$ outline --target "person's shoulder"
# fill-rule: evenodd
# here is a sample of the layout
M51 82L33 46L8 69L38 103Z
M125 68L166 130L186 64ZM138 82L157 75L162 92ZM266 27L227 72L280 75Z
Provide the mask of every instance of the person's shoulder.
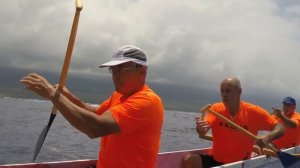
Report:
M212 104L210 105L212 106L224 106L224 103L222 102L216 102Z
M133 99L138 102L142 102L143 106L146 107L155 106L161 108L159 109L163 109L164 107L163 102L159 95L156 93L150 88L146 85L145 85L143 89L139 92L133 96Z
M296 118L300 118L300 113L295 111L293 114L293 116L298 117Z
M116 100L121 98L122 96L122 94L121 94L116 91L114 91L111 95L109 99L111 99Z
M265 109L258 105L250 103L245 101L241 101L242 106L247 109L250 110L259 111L257 110L262 111L267 111Z
M246 101L241 101L241 104L246 107L255 107L258 106L254 104Z
M218 102L211 104L211 108L215 110L218 109L225 109L225 106L223 102Z
M139 98L150 100L157 100L161 101L161 100L160 96L149 87L146 85L144 85L143 89L134 95L132 98L137 98L141 99Z
M294 111L294 114L299 115L300 115L300 113L296 111Z
M154 95L159 97L159 95L147 85L145 84L143 88L141 93L144 94Z

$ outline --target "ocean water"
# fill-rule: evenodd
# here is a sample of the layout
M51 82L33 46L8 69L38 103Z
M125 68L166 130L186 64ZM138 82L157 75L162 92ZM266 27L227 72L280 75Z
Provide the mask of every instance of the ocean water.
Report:
M32 161L35 146L38 137L48 121L52 105L49 101L28 99L6 98L0 98L0 164L21 163L27 163ZM52 125L41 150L35 162L56 161L82 159L96 159L98 155L99 143L99 139L91 139L71 126L62 116L58 114ZM210 142L205 140L199 139L195 130L194 118L198 115L196 113L165 110L165 116L162 134L160 152L164 152L182 150L207 147L212 146Z

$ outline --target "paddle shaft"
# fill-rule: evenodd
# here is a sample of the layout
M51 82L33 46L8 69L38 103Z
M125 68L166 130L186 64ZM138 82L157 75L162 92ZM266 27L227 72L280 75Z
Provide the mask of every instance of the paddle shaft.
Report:
M81 0L76 0L75 4L76 6L76 10L74 18L70 35L67 49L63 66L60 77L58 89L59 91L62 90L63 87L65 83L69 67L73 49L74 47L75 40L78 26L79 20L80 12L82 9L83 8ZM33 162L34 162L43 144L49 130L56 116L57 110L55 106L53 106L52 109L50 117L48 123L41 133L36 144L35 150L33 158Z
M81 11L83 7L82 2L81 0L76 0L75 4L76 6L76 10L74 18L70 35L66 53L64 62L60 77L58 88L59 91L61 91L65 84L71 59L72 54L75 42L78 26L80 15L80 11ZM53 106L52 109L51 114L56 114L57 112L57 110L55 106Z
M237 129L246 135L250 138L256 141L257 139L258 141L258 137L253 134L247 130L233 122L220 114L210 109L210 105L207 105L200 110L203 112L205 112L206 111L211 113L217 117L218 118L224 121ZM270 144L266 145L272 150L277 153L278 151L277 149Z

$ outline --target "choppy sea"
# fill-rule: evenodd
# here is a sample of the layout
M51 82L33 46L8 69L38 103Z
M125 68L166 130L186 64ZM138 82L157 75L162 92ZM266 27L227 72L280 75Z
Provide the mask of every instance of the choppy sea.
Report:
M23 163L27 163L32 161L35 146L37 139L45 125L47 124L52 106L51 102L43 100L2 97L0 100L0 164ZM84 159L96 159L98 154L99 144L99 139L91 139L71 126L62 116L58 114L53 123L47 136L43 146L35 162L56 161ZM199 139L195 130L194 118L197 116L197 112L186 112L165 110L165 114L160 152L164 152L190 149L208 147L212 144L208 141Z

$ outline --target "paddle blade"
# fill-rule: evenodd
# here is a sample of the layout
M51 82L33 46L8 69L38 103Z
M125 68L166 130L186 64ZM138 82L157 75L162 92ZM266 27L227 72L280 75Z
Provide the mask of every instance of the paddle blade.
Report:
M57 114L51 114L48 122L48 125L44 127L44 128L39 136L38 140L37 141L34 154L33 159L32 163L33 162L34 162L37 156L38 155L41 148L43 144L49 130L56 115Z
M281 162L284 167L285 168L300 168L300 158L297 157L287 153L283 152L278 152L278 156Z
M43 144L49 129L47 128L49 127L45 126L40 135L38 138L35 149L33 159L32 163L33 162L34 162Z

